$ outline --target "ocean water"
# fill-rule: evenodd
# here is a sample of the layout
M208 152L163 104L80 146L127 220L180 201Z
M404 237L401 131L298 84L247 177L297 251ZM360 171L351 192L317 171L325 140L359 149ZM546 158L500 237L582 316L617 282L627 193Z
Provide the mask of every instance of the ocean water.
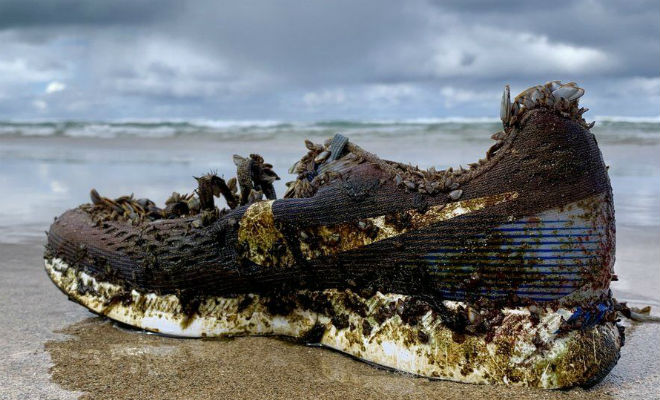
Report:
M450 118L402 121L325 121L310 123L278 121L216 121L212 120L83 122L71 121L0 122L0 242L13 243L44 237L52 218L67 209L89 200L89 190L94 187L104 196L113 197L133 193L139 197L147 197L162 204L172 191L189 192L195 188L194 177L212 170L227 177L236 175L231 155L258 153L271 163L282 178L275 187L281 196L286 181L295 178L287 174L288 167L306 152L303 141L306 137L319 143L339 131L355 143L384 158L440 169L469 163L481 159L492 142L489 136L500 129L499 121L492 119L470 119ZM660 178L660 118L635 119L598 117L593 129L608 165L614 191L618 235L617 272L622 280L614 285L622 298L660 305Z

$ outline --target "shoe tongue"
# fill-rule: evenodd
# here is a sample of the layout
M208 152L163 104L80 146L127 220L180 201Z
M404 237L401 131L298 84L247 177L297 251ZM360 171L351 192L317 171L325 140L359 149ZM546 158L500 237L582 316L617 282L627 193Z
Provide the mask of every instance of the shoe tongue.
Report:
M338 133L333 137L330 143L329 147L330 155L328 160L332 161L340 158L345 148L348 143L348 138Z
M348 138L338 133L334 135L334 136L327 147L328 147L329 154L326 159L321 162L316 168L317 173L320 174L324 173L332 163L334 161L338 160L343 155L345 150L348 143Z

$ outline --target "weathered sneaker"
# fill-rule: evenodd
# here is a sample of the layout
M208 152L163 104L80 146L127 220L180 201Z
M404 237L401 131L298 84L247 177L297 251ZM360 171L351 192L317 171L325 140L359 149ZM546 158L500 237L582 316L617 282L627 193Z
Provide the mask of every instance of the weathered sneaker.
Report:
M507 86L500 106L504 130L493 135L496 142L482 159L465 169L423 170L404 164L380 159L338 135L324 145L307 142L308 153L291 168L298 178L289 184L283 199L276 200L272 182L279 178L260 156L236 157L237 177L226 182L212 173L199 178L195 195L173 194L163 209L146 199L127 197L111 200L92 190L92 202L64 213L50 226L45 265L50 278L69 297L92 311L131 326L169 335L189 337L249 335L284 335L335 349L375 364L423 376L473 383L495 383L551 388L592 385L602 379L617 362L624 335L616 325L616 304L608 287L614 276L615 225L611 188L602 156L577 103L584 91L573 83L554 82L524 90L511 104ZM213 197L224 196L229 208L218 210Z

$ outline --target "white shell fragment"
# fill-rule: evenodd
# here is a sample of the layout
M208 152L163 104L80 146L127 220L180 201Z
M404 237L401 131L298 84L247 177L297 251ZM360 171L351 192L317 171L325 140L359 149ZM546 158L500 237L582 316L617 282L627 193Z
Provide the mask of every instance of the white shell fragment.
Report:
M567 99L571 96L572 96L577 92L577 88L567 87L560 87L560 88L554 91L553 92L553 96L556 101L560 101L562 98Z
M462 190L458 189L450 192L448 196L451 200L458 200L461 196L463 192Z
M576 100L584 94L584 90L578 87L573 81L569 83L565 84L560 87L552 92L555 101L559 101L563 98L569 101Z
M500 113L500 117L503 123L506 125L508 124L511 114L510 88L509 85L506 85L502 96Z
M568 98L569 101L577 100L578 99L584 95L584 89L580 88L577 88L577 92Z
M554 91L561 87L561 82L559 81L551 81L545 84L547 85L544 85L550 89L550 91Z
M330 152L326 150L326 151L321 152L314 160L315 163L323 163L329 157L331 153Z
M543 88L542 86L539 86L535 87L530 96L530 99L534 105L537 101L541 101L544 97Z

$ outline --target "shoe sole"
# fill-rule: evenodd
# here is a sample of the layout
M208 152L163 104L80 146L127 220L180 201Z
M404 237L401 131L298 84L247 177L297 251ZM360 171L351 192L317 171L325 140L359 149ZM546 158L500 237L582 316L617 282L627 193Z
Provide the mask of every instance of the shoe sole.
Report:
M606 376L619 358L620 340L618 328L612 323L604 323L586 330L573 330L560 335L556 334L562 321L570 317L574 310L566 308L540 310L537 321L526 307L501 309L504 319L491 334L458 334L445 325L438 314L428 311L411 324L403 322L399 306L409 300L410 296L377 293L366 299L348 290L299 291L299 297L321 299L326 308L322 312L316 307L296 301L282 316L272 310L273 299L251 294L228 297L206 297L199 300L197 311L188 315L180 298L173 294L139 293L134 290L127 294L121 285L100 281L57 258L45 260L45 268L52 281L72 300L99 314L124 324L156 333L181 337L225 337L251 335L285 336L297 339L304 343L321 345L347 354L366 362L420 376L469 383L526 386L551 389L593 385ZM461 302L444 300L443 304L449 311L468 306Z

